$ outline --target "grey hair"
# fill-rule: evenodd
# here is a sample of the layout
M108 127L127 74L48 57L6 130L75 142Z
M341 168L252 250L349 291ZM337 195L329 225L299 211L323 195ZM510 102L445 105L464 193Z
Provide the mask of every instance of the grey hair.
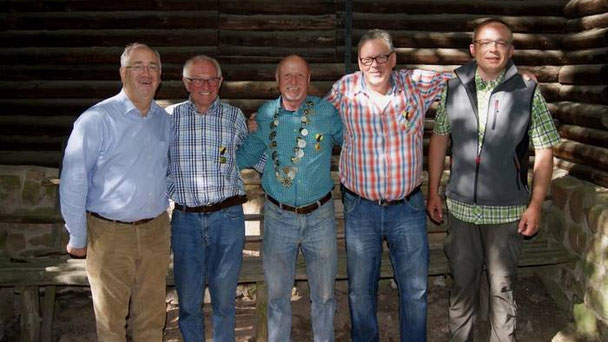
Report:
M192 57L186 61L183 67L183 74L182 72L183 77L189 77L188 73L191 66L196 62L207 61L212 63L215 67L217 71L217 77L222 77L222 71L219 62L214 58L210 57L206 55L199 55Z
M160 55L158 51L151 48L147 45L142 43L135 42L126 46L120 58L120 61L121 67L126 67L132 52L136 49L141 48L146 48L154 52L158 60L159 64L162 68L161 62Z
M380 39L387 43L391 53L395 50L394 49L392 38L389 32L381 29L371 29L364 34L359 41L357 47L357 52L359 53L362 47L366 42L371 40Z

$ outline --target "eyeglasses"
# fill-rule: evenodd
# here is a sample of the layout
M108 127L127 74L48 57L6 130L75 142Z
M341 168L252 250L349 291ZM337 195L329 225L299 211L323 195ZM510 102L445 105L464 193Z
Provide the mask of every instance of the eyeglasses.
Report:
M218 77L206 79L204 78L192 78L186 77L187 80L197 86L201 86L206 83L207 83L211 86L217 86L222 78Z
M369 66L373 64L374 60L375 61L379 64L383 64L387 62L392 52L386 55L381 55L374 57L368 57L360 58L360 62L365 66Z
M491 47L492 44L495 44L497 48L504 49L506 49L511 43L510 41L500 40L499 40L479 39L481 40L474 40L474 43L478 44L479 46L483 48L487 48Z
M145 65L141 64L143 65L125 66L125 68L130 69L131 69L135 72L140 73L144 71L144 70L148 70L150 72L159 72L161 68L159 65L151 64L153 65Z

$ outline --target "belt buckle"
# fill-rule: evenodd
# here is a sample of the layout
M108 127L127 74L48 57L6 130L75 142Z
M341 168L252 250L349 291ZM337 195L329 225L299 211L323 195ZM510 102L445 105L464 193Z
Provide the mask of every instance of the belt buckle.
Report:
M390 202L392 202L385 199L381 199L381 200L376 201L376 204L380 206L385 207L390 206Z

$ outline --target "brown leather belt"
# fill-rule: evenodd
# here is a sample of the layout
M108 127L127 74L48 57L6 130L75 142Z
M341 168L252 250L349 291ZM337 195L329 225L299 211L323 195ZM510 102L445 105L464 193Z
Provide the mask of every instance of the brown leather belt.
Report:
M139 225L147 223L152 221L157 217L153 218L147 218L135 221L130 222L124 221L115 220L104 217L97 213L93 212L88 212L90 215L99 219L110 222L119 224L134 225Z
M332 194L330 190L324 197L323 197L317 201L309 205L297 207L290 206L282 203L278 201L272 197L268 195L265 196L269 201L277 206L283 210L289 211L293 212L297 214L307 214L312 212L320 207L332 198Z
M175 210L179 210L182 211L187 212L208 213L213 212L247 202L247 197L244 195L239 195L237 196L230 197L220 202L214 203L206 206L190 207L185 206L175 203Z
M416 195L420 190L420 185L415 188L407 195L404 198L396 200L371 200L361 196L350 190L343 185L342 184L341 189L343 193L347 193L355 197L371 202L380 206L390 206L398 204L402 204L408 202L412 196Z

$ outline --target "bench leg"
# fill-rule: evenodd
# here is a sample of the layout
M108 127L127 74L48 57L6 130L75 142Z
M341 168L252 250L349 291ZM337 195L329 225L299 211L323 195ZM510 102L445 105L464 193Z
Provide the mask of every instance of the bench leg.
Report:
M268 340L267 327L267 299L266 290L264 282L260 281L256 283L256 342L265 342Z
M52 329L54 317L55 305L56 290L56 286L47 286L45 289L45 293L41 305L42 321L41 325L40 338L40 342L51 342L52 336Z
M21 286L16 289L20 294L21 325L21 342L38 342L40 334L40 315L38 286Z

